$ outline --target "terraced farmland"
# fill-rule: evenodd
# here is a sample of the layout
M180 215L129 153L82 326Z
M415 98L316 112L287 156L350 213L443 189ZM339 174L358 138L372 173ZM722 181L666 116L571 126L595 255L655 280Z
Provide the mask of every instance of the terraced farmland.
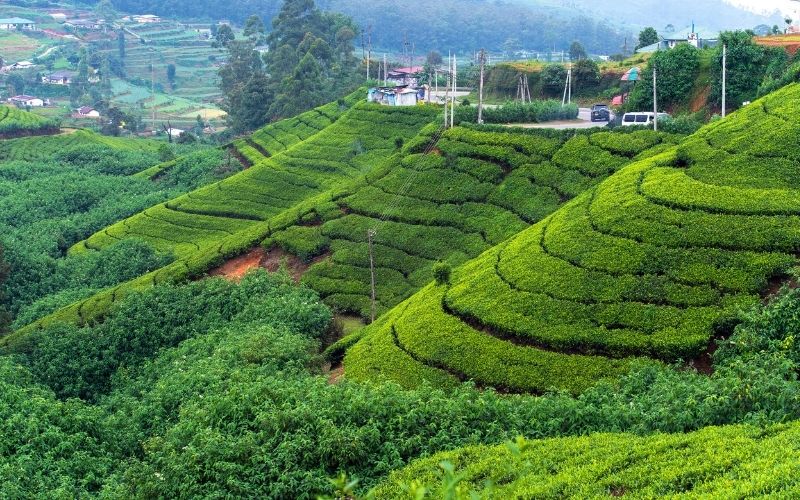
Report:
M629 165L536 224L456 270L448 285L431 284L369 328L345 358L346 375L355 379L388 378L409 386L419 386L426 380L443 386L467 379L513 392L539 392L558 388L578 393L599 379L623 373L639 358L673 361L701 356L713 338L729 331L737 309L758 303L771 279L783 277L795 263L800 243L800 194L796 188L800 122L792 112L800 103L800 85L793 84L698 132L674 149ZM629 146L629 141L608 136L607 145L623 150Z
M59 127L57 122L20 109L12 106L0 105L0 138L18 137L28 135L37 135L50 134L58 132Z
M132 140L105 136L86 130L79 130L73 133L54 135L46 137L31 137L0 141L0 161L12 161L17 160L22 161L45 160L51 158L58 153L66 150L73 146L89 144L96 144L118 150L129 151L141 150L146 151L156 151L163 142L147 140Z
M397 140L409 140L436 117L438 110L433 107L395 109L355 102L362 99L359 91L343 103L333 103L301 115L289 123L271 125L248 140L235 143L241 155L249 157L253 167L234 176L148 210L99 232L71 249L73 253L102 248L127 237L143 239L162 251L173 251L179 260L164 268L62 310L47 318L43 322L60 321L85 322L104 314L112 303L131 290L163 281L172 281L202 274L225 258L235 256L256 245L274 228L278 229L296 223L305 211L304 204L313 206L316 198L329 198L331 189L365 174L398 151ZM12 343L25 332L19 331L3 341Z
M673 434L642 437L623 434L601 434L589 436L517 442L512 445L470 447L420 460L393 475L374 492L377 498L409 498L408 488L413 482L430 488L424 498L445 498L451 492L441 489L443 471L439 464L445 461L452 463L460 490L479 492L475 497L504 499L515 498L600 498L619 496L638 498L677 497L684 498L792 498L800 495L800 482L796 473L800 459L797 443L800 438L800 423L764 428L743 426L711 427L689 434ZM487 479L491 480L493 487L487 487Z
M601 132L579 135L517 130L458 127L447 131L438 142L434 153L426 155L417 150L387 166L382 172L371 175L364 184L345 190L336 197L335 206L325 205L309 217L317 225L303 224L272 234L273 243L307 260L329 251L331 258L312 266L303 281L323 295L327 303L336 309L358 314L366 318L370 316L370 280L367 229L376 229L374 252L376 271L378 314L385 312L428 283L435 263L443 260L454 266L473 258L554 212L564 203L600 182L636 157L649 155L675 144L677 137L643 130L628 134Z

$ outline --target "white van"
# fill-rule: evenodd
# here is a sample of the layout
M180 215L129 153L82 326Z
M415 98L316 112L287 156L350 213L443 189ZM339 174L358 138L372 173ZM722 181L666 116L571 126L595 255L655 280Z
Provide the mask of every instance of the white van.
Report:
M649 126L653 124L653 120L656 114L652 112L634 112L630 113L625 113L623 116L621 126ZM657 116L660 121L671 116L666 113L658 113Z

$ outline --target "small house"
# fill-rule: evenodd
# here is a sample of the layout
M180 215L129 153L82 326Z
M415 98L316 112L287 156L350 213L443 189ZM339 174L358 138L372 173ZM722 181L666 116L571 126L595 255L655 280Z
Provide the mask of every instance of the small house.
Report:
M84 106L77 109L76 112L76 117L81 118L100 118L100 112L93 108L88 106Z
M21 30L36 31L35 22L28 19L21 18L15 17L10 18L0 18L0 29L5 30Z
M707 48L716 46L719 38L718 34L706 37L701 37L694 25L691 27L678 32L664 34L659 42L641 48L636 51L638 53L650 53L662 50L670 50L683 43L687 43L696 48Z
M137 15L131 16L133 21L139 24L143 24L156 23L161 22L160 17L155 15L149 14L145 14L143 15Z
M185 130L176 128L167 128L166 131L172 139L176 139L180 137L181 135L185 133Z
M389 106L412 106L416 105L425 98L425 88L412 88L408 86L396 86L394 87L381 87L373 88L368 91L368 102L376 103Z
M54 85L70 85L75 77L76 73L72 71L62 70L64 71L57 71L52 73L44 79L46 83Z
M27 95L18 95L12 97L8 99L8 102L18 107L44 107L44 102L42 99Z
M102 29L103 27L104 21L100 20L84 19L70 19L64 22L64 26L77 30L93 31Z
M392 84L397 86L406 85L416 87L419 83L419 75L425 69L420 66L412 66L410 67L406 67L389 70L386 80L388 84Z
M35 66L36 65L29 61L20 61L11 65L10 68L12 70L24 70L34 68Z

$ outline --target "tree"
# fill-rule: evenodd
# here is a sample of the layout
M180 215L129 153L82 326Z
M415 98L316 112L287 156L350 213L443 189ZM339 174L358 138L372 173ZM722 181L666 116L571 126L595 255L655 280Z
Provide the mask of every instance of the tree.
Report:
M4 305L3 286L8 276L9 268L4 259L4 250L2 244L0 244L0 333L5 333L8 329L10 322L10 316L6 310Z
M544 91L549 95L558 95L564 87L567 76L567 71L565 67L559 64L548 64L542 69L541 78Z
M430 51L426 57L426 64L431 65L429 66L437 67L443 63L443 59L440 53L436 51Z
M505 54L509 57L513 57L515 52L516 52L520 49L521 45L520 41L516 38L510 37L505 40L503 44L503 50Z
M599 83L601 74L598 64L594 61L588 59L584 59L577 62L573 68L573 72L575 83L575 87L581 92L596 86Z
M18 95L24 93L26 87L26 83L24 78L19 73L13 72L6 79L6 83L14 95Z
M656 30L652 27L647 27L640 32L638 44L636 50L659 42L660 38Z
M667 24L664 29L664 32L669 33L673 33L675 32L675 28L673 24ZM655 42L654 42L652 43L657 43Z
M687 103L689 99L700 68L700 59L699 50L689 44L680 44L670 51L659 51L653 54L649 61L647 66L635 88L631 93L628 104L632 111L650 110L654 107L652 98L653 90L652 77L654 64L658 71L658 100L659 108L664 109Z
M120 60L124 61L126 54L126 45L125 32L124 30L120 30L117 37L118 53Z
M264 23L258 15L254 14L249 16L245 23L243 31L243 35L256 45L261 44L264 40L264 36L266 31Z
M583 45L579 41L574 41L570 46L569 50L569 54L570 60L574 62L589 58L588 55Z
M100 0L95 7L95 11L99 17L107 22L111 22L117 18L117 13L112 4L110 0Z
M176 69L176 65L171 63L167 65L166 73L167 79L170 85L173 90L175 89Z
M224 24L218 28L215 36L215 40L212 44L213 47L218 48L227 48L228 45L235 40L235 35L230 25Z

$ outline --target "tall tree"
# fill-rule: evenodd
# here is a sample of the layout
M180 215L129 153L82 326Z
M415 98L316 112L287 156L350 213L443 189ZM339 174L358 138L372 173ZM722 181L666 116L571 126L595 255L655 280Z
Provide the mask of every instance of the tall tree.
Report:
M167 65L166 72L167 79L173 91L175 87L176 75L176 68L175 64L171 63Z
M583 45L579 41L574 41L570 46L569 50L569 54L570 60L574 62L589 58L588 55Z
M261 44L264 40L266 29L264 24L259 15L253 14L245 22L243 30L243 35L256 45Z
M636 48L637 50L659 42L660 38L655 28L651 27L647 27L641 31L639 35L638 44Z
M217 30L214 42L211 44L216 48L227 48L228 45L235 40L235 35L230 25L226 24L222 24Z

